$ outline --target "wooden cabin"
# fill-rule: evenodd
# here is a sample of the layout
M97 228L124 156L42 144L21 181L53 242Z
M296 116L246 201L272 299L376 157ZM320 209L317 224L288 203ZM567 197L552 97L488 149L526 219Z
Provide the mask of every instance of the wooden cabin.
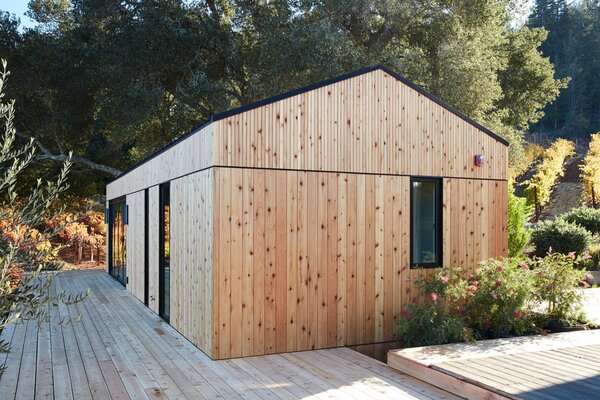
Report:
M217 359L391 341L395 322L405 305L418 300L413 281L420 274L431 274L434 267L453 266L473 269L481 259L507 255L507 141L467 117L386 67L376 65L219 114L115 179L107 186L109 262L107 271L124 284L127 289L213 359Z

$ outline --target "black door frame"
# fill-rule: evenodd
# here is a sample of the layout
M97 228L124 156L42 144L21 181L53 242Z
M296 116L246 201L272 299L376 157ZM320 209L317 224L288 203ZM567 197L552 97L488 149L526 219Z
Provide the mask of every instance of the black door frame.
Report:
M171 315L165 313L165 238L165 216L164 212L165 206L165 198L164 191L169 189L169 225L171 220L170 195L170 182L167 182L160 184L159 189L159 316L165 320L168 324ZM169 241L170 239L170 230L169 232ZM170 292L169 294L169 303L170 301Z
M126 200L125 196L123 196L109 201L109 207L108 246L108 271L111 276L124 286L126 286L127 279L126 262L124 264L120 269L118 274L115 273L114 268L114 257L113 253L114 249L114 236L113 231L115 220L115 206L121 206L122 220L123 222L126 204ZM125 245L126 247L126 231L124 228L125 240ZM125 261L127 256L125 247ZM127 224L123 223L123 227Z

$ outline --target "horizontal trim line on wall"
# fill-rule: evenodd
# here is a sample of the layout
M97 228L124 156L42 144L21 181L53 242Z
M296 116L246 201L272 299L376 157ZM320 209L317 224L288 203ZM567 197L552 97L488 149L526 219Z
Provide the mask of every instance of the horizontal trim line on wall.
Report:
M466 177L457 177L437 175L423 175L403 174L383 173L361 172L344 171L324 170L289 169L283 168L250 167L242 166L218 165L215 165L193 171L173 178L167 181L163 181L135 191L126 193L110 199L107 196L106 201L117 199L122 197L140 192L148 188L154 187L166 182L170 182L187 176L214 168L225 168L238 169L259 170L282 171L309 172L316 173L332 173L343 174L364 175L387 176L409 177L420 178L460 179L504 182L508 182L508 179L488 178Z

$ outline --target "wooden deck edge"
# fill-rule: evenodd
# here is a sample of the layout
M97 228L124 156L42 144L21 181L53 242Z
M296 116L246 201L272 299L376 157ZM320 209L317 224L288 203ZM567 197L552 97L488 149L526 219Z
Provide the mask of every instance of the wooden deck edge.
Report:
M443 372L430 366L390 351L388 354L388 365L392 368L420 380L431 384L439 388L461 397L468 399L501 400L514 399L516 398L505 393L504 395L491 390L479 384L475 384L463 378L459 378L453 374L446 371Z

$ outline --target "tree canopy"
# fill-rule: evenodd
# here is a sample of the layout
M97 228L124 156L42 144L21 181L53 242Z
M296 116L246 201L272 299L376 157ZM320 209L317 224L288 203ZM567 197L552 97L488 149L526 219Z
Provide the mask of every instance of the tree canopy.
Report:
M571 136L586 134L600 130L600 59L600 0L583 0L575 2L564 0L537 0L528 24L532 27L542 27L549 31L548 37L541 47L543 54L549 58L555 66L558 76L571 78L568 87L555 102L544 109L546 116L533 128L543 132L554 131Z
M270 1L244 0L200 1L166 0L30 0L30 15L40 24L34 29L20 29L16 18L4 12L0 19L0 57L6 57L15 73L10 95L23 111L14 122L23 138L35 137L41 160L36 175L53 173L70 149L74 152L73 191L78 195L102 194L105 181L218 112L365 66L383 63L511 141L511 160L517 162L520 158L522 131L540 119L544 107L556 98L567 81L555 79L553 64L538 51L548 33L541 27L514 27L515 13L527 2L523 0L414 0L409 2L394 0L276 0Z

